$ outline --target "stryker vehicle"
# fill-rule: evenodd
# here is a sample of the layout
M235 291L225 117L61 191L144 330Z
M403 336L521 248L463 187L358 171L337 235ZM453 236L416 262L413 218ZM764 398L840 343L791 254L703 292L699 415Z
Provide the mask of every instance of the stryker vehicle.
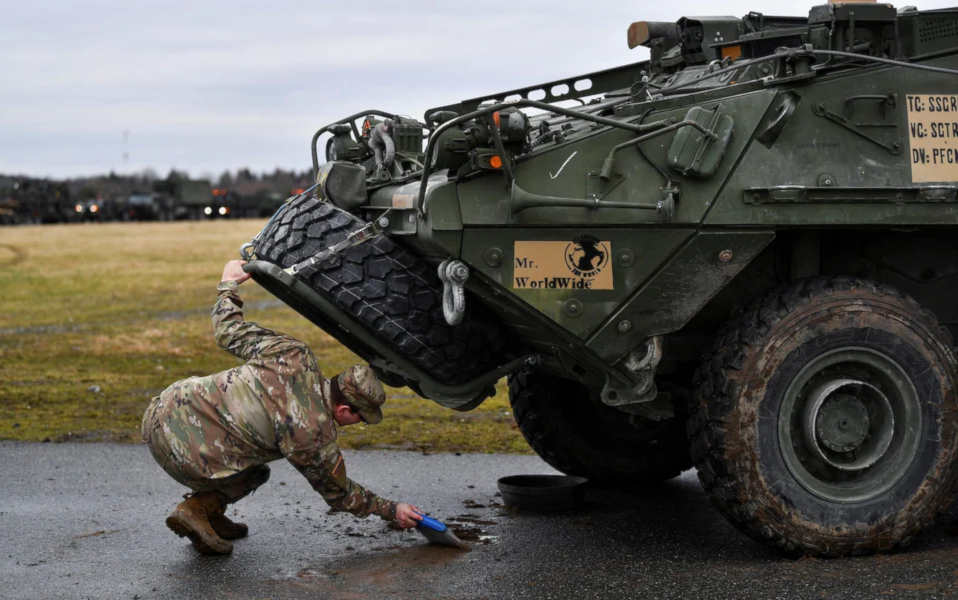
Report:
M535 452L560 471L624 485L662 482L693 466L713 504L744 533L789 552L833 556L888 550L907 543L951 503L958 474L958 365L952 343L958 319L958 9L923 11L873 3L839 3L813 7L807 17L711 17L635 23L628 28L628 45L650 48L651 60L430 109L421 122L390 111L366 110L319 129L311 143L317 186L290 199L241 251L255 280L370 363L388 385L403 386L456 411L474 409L507 377L516 421Z

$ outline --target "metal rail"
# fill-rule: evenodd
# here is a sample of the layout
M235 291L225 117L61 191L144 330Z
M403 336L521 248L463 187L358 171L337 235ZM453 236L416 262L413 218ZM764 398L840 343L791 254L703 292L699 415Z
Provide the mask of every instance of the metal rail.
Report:
M691 126L708 136L715 136L699 123L691 121L675 123L674 119L656 121L646 124L637 124L599 116L559 107L550 104L529 100L518 100L513 102L495 104L447 121L437 128L430 137L426 149L420 189L416 204L417 213L421 219L427 214L426 197L428 178L431 172L431 157L437 141L445 130L464 122L488 115L506 108L526 106L622 129L635 133L654 131L650 136L658 135L682 126ZM504 171L508 184L512 182L511 169ZM627 145L638 143L647 138L632 139ZM507 161L507 157L503 156L503 166ZM494 140L498 132L494 130L493 134Z
M425 199L428 180L431 170L432 157L436 144L442 133L450 128L465 122L511 107L529 107L626 130L635 133L641 133L669 125L668 121L658 121L641 125L586 113L580 110L567 109L543 102L522 99L519 100L491 105L455 118L445 122L436 129L429 138L426 149L420 189L416 204L417 212L421 219L426 213Z

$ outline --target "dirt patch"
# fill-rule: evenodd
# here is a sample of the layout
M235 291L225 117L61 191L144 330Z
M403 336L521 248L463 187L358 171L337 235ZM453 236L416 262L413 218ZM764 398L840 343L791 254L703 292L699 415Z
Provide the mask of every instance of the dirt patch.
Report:
M23 250L14 246L4 244L0 244L0 268L9 267L17 264L23 261L26 257L26 252Z
M100 530L95 532L91 533L74 536L73 539L79 539L93 537L99 537L105 535L107 535L121 531L122 530Z

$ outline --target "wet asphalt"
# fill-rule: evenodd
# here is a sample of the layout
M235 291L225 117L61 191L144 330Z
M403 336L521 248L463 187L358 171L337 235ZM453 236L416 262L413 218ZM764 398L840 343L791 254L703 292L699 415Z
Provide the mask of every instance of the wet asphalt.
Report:
M428 546L418 533L390 531L376 516L360 521L345 513L329 515L321 497L286 463L273 463L273 477L263 488L231 509L229 515L250 525L251 536L237 542L232 557L202 557L164 527L164 519L184 491L154 464L144 446L101 444L28 444L0 442L0 599L116 598L128 600L206 598L252 599L323 598L757 598L925 598L958 594L958 508L953 507L937 526L904 551L890 555L834 560L791 560L742 536L711 508L692 472L654 488L626 493L590 490L584 508L558 514L529 514L502 507L495 480L505 475L554 472L535 456L424 454L401 452L346 452L350 476L386 497L415 503L436 517L482 536L471 553Z

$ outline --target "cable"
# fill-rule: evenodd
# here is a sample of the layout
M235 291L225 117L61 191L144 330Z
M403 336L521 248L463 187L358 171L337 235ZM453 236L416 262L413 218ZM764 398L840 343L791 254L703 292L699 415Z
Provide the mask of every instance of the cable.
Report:
M636 149L642 158L649 164L656 169L665 180L666 181L665 188L672 188L672 181L670 176L666 170L650 159L640 144L635 144ZM646 110L640 117L637 122L640 124L655 110L653 107Z
M670 94L674 91L682 89L696 85L705 80L709 79L755 64L766 62L773 57L769 56L735 61L729 66L704 75L686 83L672 87L663 86L656 92L662 94Z
M943 74L958 75L958 70L932 66L843 51L823 50L800 48L783 48L772 55L744 60L735 61L729 66L704 75L692 81L673 87L662 87L657 93L670 95L674 92L685 88L695 86L704 80L716 77L731 71L766 61L784 55L802 56L810 54L868 61L883 64ZM716 88L698 89L694 91L705 91L725 86L716 86Z
M810 50L803 48L798 49L789 49L788 52L795 52L795 54L810 54L862 60L906 68L925 71L945 74L958 75L958 70L914 63L885 58L842 51L824 50Z

